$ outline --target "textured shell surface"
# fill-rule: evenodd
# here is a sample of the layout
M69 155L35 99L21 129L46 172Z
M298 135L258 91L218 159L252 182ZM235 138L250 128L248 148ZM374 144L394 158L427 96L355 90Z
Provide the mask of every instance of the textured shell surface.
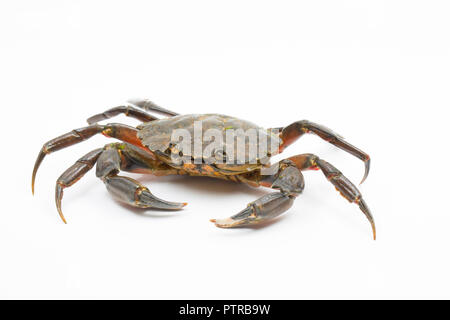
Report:
M182 155L185 159L196 160L202 163L217 164L220 168L245 171L265 163L271 155L276 154L278 149L270 146L278 146L280 141L277 135L248 121L229 116L218 114L187 114L161 119L141 124L138 128L139 130L138 136L146 147L158 154L163 154L170 156L175 154ZM238 137L245 137L239 141ZM181 139L179 134L184 135Z

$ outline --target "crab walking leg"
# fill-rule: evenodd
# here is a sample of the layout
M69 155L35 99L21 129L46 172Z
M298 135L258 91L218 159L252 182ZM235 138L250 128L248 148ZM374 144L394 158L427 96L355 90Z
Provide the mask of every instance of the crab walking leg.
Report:
M373 234L373 238L376 239L376 232L375 223L372 215L359 190L337 169L334 166L312 154L304 154L291 157L281 161L271 167L269 172L274 172L276 173L267 175L251 173L237 176L240 181L253 185L258 185L280 190L280 192L270 193L249 204L246 209L231 217L226 219L212 219L211 221L215 223L217 227L228 228L250 225L274 218L286 211L291 207L295 198L301 193L304 188L304 181L303 176L300 171L307 170L321 170L327 178L341 194L345 198L350 202L358 204L361 210L369 221L372 227Z
M258 176L256 179L260 185L270 187L280 191L265 195L255 201L250 203L246 208L237 214L229 218L223 219L212 219L211 221L218 227L225 228L229 228L252 225L275 218L280 215L291 207L295 199L304 189L304 180L302 174L292 161L287 160L283 160L271 167L277 173L266 176ZM249 176L247 183L254 183L255 176ZM241 177L241 181L245 181L246 177Z
M87 119L88 124L93 124L101 121L107 119L114 117L120 114L125 114L125 115L139 120L143 122L147 122L159 119L143 111L138 109L131 106L120 106L109 109L102 113L94 115Z
M36 174L39 167L46 155L51 153L73 145L88 139L101 132L105 136L114 138L135 145L151 154L147 148L143 146L137 135L137 129L121 124L116 124L101 125L95 124L82 128L73 130L47 142L43 146L36 160L32 175L32 192L34 195L34 187Z
M339 170L329 163L312 154L300 154L287 159L295 163L300 170L321 170L327 179L331 182L344 198L348 200L349 202L357 204L371 224L374 241L376 238L376 229L374 219L369 209L360 192L353 183L342 174Z
M179 114L177 113L161 107L157 105L151 101L147 99L129 99L128 102L138 107L147 111L151 111L156 112L163 115L170 116L175 116Z
M120 202L141 208L153 208L167 210L179 210L188 203L179 203L166 201L156 197L144 186L135 180L130 178L117 175L120 170L133 167L135 168L127 171L135 171L137 162L143 163L144 159L136 159L133 154L127 152L131 146L128 147L120 144L106 146L106 149L100 156L97 163L96 174L105 184L107 189L112 196ZM126 159L135 163L131 165ZM168 169L167 174L172 173ZM165 164L161 164L163 167ZM161 176L161 168L160 173Z
M370 159L369 155L347 142L340 136L324 126L305 120L295 122L288 126L282 129L280 136L282 140L280 148L281 153L285 148L293 143L305 133L312 133L318 136L324 140L349 153L362 160L365 164L365 172L362 180L360 184L364 182L368 175L370 167Z
M61 205L64 189L73 185L78 181L97 163L96 175L105 182L108 190L117 200L142 208L153 208L173 210L179 209L186 205L185 203L175 203L162 200L152 195L148 189L140 184L136 181L130 178L118 176L117 173L121 170L132 172L143 172L161 175L172 174L174 169L161 162L152 159L149 154L140 149L129 144L121 143L108 144L104 147L90 152L81 158L61 175L56 182L55 197L56 206L59 214L64 223L67 223L65 218L62 212Z
M78 181L94 166L103 150L104 149L100 148L90 152L78 160L77 159L76 163L69 168L57 179L55 191L55 200L57 209L60 216L64 223L67 223L61 209L61 203L63 196L63 192L64 188L70 187Z

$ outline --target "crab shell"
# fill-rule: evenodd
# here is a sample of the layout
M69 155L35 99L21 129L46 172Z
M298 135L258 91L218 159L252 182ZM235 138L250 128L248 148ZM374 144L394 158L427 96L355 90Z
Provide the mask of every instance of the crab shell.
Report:
M281 140L278 134L260 127L250 122L225 115L215 114L191 115L181 115L149 122L140 125L138 135L143 144L159 158L172 167L181 168L191 173L212 172L227 175L233 175L255 170L264 166L268 166L270 157L278 153Z

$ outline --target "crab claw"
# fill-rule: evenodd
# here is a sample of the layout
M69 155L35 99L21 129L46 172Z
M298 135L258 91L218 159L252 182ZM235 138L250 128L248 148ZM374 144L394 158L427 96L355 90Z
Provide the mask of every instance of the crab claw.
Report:
M188 203L181 203L165 201L153 195L147 188L131 178L120 176L108 176L104 178L107 189L116 200L140 208L153 208L165 210L178 210L183 208Z
M293 205L294 197L279 192L275 192L266 195L249 204L246 208L237 214L229 218L221 219L211 219L210 221L214 223L217 227L224 228L231 228L251 225L272 219L286 211Z
M166 201L155 196L149 191L147 190L143 190L139 197L139 198L136 203L139 207L144 208L153 208L165 210L177 210L181 209L188 204L186 202L180 203L176 202L172 202Z

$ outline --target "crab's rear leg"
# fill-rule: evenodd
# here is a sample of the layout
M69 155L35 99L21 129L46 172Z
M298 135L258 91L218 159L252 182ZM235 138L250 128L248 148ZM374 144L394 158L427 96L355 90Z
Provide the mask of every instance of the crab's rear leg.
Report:
M174 116L178 115L178 113L168 110L157 105L149 100L136 99L127 101L133 105L126 105L116 107L109 109L102 113L94 115L87 119L88 124L93 124L99 122L103 120L109 119L120 114L124 114L129 117L137 119L143 122L147 122L159 119L158 118L145 112L146 111L154 112L168 116ZM134 105L144 110L138 109L132 106Z
M102 113L94 115L87 119L88 124L93 124L99 122L103 120L109 119L118 115L123 114L130 117L137 119L143 122L147 122L159 119L149 114L144 111L138 109L131 106L119 106L107 110Z
M64 189L71 186L79 180L97 163L96 174L105 184L108 190L116 200L140 208L155 208L165 210L175 210L180 209L186 205L186 203L178 203L165 201L156 197L144 186L135 180L130 178L117 175L120 170L138 173L144 172L159 175L164 175L176 173L173 169L161 162L152 159L143 151L131 145L122 143L114 143L105 146L103 149L97 149L85 155L59 177L56 184L55 199L58 212L62 220L66 223L61 207L62 198Z
M326 141L362 160L365 164L365 172L361 184L367 178L370 167L370 156L356 147L345 141L342 137L326 127L306 120L301 121L297 121L282 129L280 136L282 140L282 144L280 146L280 152L293 143L305 133L313 133Z
M313 154L300 154L287 159L295 163L300 170L321 170L327 179L327 180L331 182L340 194L351 203L357 204L370 223L372 228L374 241L376 238L376 231L375 222L370 210L357 187L336 168L333 165Z

